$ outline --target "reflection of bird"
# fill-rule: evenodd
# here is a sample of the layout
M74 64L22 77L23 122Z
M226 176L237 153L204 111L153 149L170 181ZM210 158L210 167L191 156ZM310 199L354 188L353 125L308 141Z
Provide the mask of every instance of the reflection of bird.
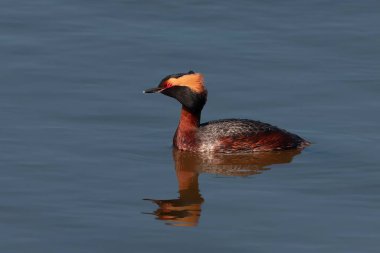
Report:
M160 207L152 214L156 215L157 219L166 220L168 225L181 226L196 226L199 220L201 211L201 205L204 200L199 191L198 176L198 172L193 164L188 162L185 157L179 157L174 154L175 167L177 176L179 192L179 198L177 199L162 200L146 199L152 201Z
M208 173L226 176L247 176L261 173L261 171L269 169L268 166L275 164L290 163L295 155L299 154L300 150L277 151L267 152L262 152L250 154L242 154L202 153L197 153L173 149L173 156L178 183L179 193L179 198L164 200L147 199L158 205L157 210L153 214L160 220L166 221L168 225L179 226L196 226L199 221L201 213L201 206L204 201L199 191L198 176L202 173Z
M290 163L294 156L298 155L302 150L297 149L292 150L274 151L250 153L251 154L244 153L234 154L212 153L198 153L182 151L174 151L174 156L176 157L180 156L182 161L186 160L186 167L189 164L193 164L194 168L200 173L216 174L226 176L247 176L259 174L263 171L270 169L269 166L276 164Z
M212 121L200 125L200 120L201 112L207 100L207 91L204 86L203 81L203 76L199 73L191 72L170 75L164 78L160 83L158 87L145 90L144 93L160 93L177 99L182 105L181 115L179 125L174 136L173 143L176 148L188 151L232 153L237 152L264 151L302 148L310 144L300 137L277 127L257 121L242 119L231 119Z

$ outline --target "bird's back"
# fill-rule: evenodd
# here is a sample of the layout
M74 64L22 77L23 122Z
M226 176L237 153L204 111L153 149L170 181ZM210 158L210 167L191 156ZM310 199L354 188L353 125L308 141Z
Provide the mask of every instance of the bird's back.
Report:
M225 119L223 120L216 120L201 124L197 133L198 147L198 151L205 151L230 153L235 152L263 151L280 150L295 148L301 148L307 145L309 143L296 135L272 125L258 121L243 119Z

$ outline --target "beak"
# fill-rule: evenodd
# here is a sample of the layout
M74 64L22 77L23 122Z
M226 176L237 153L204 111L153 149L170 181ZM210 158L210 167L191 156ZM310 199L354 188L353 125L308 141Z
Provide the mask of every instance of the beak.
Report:
M161 87L153 87L155 88L150 88L143 91L143 93L159 93L163 90L165 89Z

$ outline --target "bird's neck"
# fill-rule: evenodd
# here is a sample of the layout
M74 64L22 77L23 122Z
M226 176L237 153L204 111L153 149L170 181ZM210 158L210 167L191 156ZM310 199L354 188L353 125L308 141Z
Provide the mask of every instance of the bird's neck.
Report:
M196 112L192 111L186 107L184 106L182 106L179 124L178 129L183 130L183 131L196 129L199 127L200 123L201 111Z
M200 124L201 111L193 111L184 106L182 106L179 124L174 137L173 142L174 146L182 150L189 150L196 145L196 141L195 136Z

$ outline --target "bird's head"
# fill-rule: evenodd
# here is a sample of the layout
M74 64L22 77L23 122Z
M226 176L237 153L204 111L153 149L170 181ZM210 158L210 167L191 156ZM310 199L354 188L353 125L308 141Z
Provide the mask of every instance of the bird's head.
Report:
M157 87L144 90L144 93L161 93L168 96L172 97L176 99L184 106L188 109L195 112L200 112L205 104L207 99L207 91L204 86L204 82L202 74L190 71L187 73L181 73L169 75L162 80Z

